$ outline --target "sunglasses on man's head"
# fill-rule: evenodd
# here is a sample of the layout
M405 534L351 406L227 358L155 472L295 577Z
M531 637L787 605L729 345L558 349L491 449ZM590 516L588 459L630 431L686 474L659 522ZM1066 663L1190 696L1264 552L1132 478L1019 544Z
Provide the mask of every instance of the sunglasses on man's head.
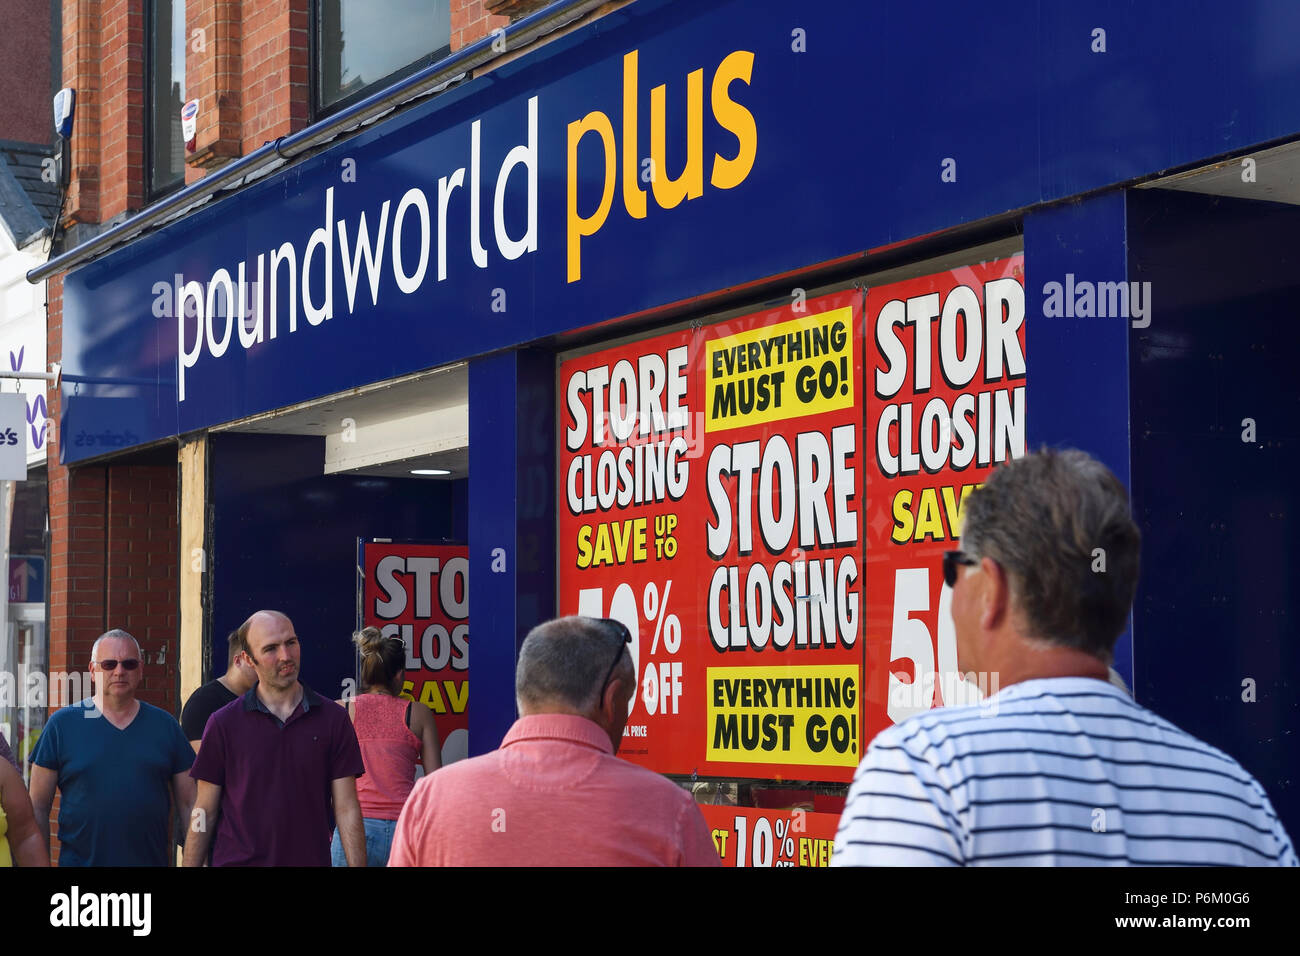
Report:
M943 553L943 579L949 588L955 587L957 576L957 566L962 565L979 565L979 560L960 550L950 550Z
M124 670L131 671L137 669L140 665L140 659L108 659L97 662L98 667L105 671L114 671L120 663Z
M602 693L607 685L615 669L622 658L624 645L631 645L631 635L627 627L621 622L608 618L595 619L614 637L620 642L614 659L605 675L604 679L599 686Z

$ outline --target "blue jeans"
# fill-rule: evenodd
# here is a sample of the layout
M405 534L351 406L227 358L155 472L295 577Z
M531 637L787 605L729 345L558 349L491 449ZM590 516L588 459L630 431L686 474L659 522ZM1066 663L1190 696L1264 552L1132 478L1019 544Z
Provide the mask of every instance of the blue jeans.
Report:
M366 866L371 867L386 867L397 821L371 818L363 818L366 848ZM347 867L347 862L337 826L332 837L331 850L332 867Z

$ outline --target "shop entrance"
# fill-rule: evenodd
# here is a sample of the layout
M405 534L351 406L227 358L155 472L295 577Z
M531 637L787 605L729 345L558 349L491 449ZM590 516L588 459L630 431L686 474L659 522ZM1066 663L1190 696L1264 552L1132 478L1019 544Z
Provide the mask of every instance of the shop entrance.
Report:
M1292 144L1152 184L1128 196L1129 278L1147 284L1154 303L1150 325L1135 331L1130 356L1133 506L1143 537L1142 569L1134 610L1134 690L1139 701L1187 731L1232 754L1265 787L1281 820L1294 832L1300 817L1300 799L1291 783L1300 753L1294 694L1287 681L1297 670L1298 607L1295 569L1299 563L1292 477L1300 463L1294 359L1300 340L1293 314L1300 284L1294 260L1294 237L1300 222L1300 146Z
M291 617L302 646L301 680L320 694L340 698L356 687L356 655L351 639L359 618L359 587L365 572L361 543L419 544L453 548L467 543L468 427L468 374L463 364L419 376L329 398L230 426L209 435L206 528L211 552L204 603L207 610L204 680L220 675L226 666L227 635L257 609L279 609ZM412 629L407 662L419 661L421 634ZM444 760L464 755L465 743L452 740L445 743ZM451 698L462 711L468 702L459 687ZM468 602L466 587L458 593Z

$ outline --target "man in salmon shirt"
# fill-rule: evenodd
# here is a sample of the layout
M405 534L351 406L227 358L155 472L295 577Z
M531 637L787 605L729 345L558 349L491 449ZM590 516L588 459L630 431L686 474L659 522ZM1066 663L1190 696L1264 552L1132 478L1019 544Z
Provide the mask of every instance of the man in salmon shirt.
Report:
M515 675L519 717L496 751L446 766L418 782L401 812L388 866L580 866L721 865L708 828L691 795L666 778L616 757L636 682L626 627L614 620L568 617L543 623L529 633L520 651Z

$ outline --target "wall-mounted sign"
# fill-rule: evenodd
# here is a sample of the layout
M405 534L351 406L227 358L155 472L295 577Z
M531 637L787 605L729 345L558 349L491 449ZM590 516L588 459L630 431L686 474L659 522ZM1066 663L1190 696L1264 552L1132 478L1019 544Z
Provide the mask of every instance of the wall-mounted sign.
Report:
M1255 145L1300 130L1300 67L1280 39L1294 34L1300 11L1270 6L1269 53L1223 39L1242 34L1231 4L1195 4L1173 28L1185 53L1171 78L1143 58L1093 53L1085 40L1096 26L1086 5L1017 4L992 35L979 5L950 4L935 18L925 4L802 5L795 17L785 0L640 1L371 126L70 273L63 288L63 411L75 418L83 406L134 395L149 413L134 433L140 444L736 287ZM1153 4L1120 4L1106 24L1111 36L1165 36L1172 27ZM899 80L948 60L964 63L961 106L947 83ZM846 81L856 89L889 90L859 117L842 108ZM62 448L69 463L105 452L96 444ZM1143 95L1116 103L1106 90L1139 89ZM1105 67L1107 84L1086 80ZM1182 65L1220 63L1212 72Z
M0 480L27 480L27 416L28 410L27 397L20 393L2 393L0 397Z

